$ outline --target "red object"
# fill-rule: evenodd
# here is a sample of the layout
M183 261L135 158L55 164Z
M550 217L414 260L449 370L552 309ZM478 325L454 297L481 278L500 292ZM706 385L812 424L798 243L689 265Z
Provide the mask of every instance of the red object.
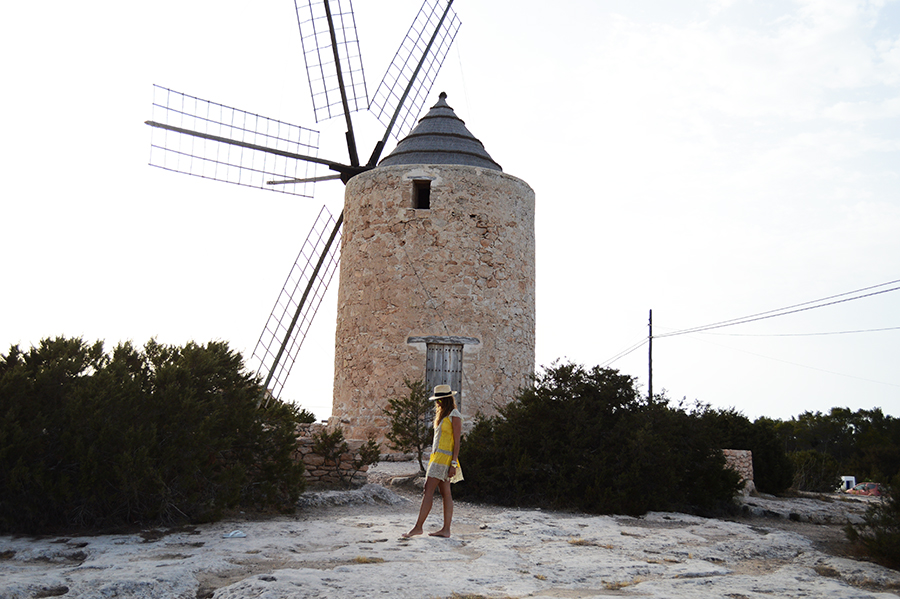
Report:
M862 482L847 491L847 493L856 495L877 496L882 496L883 494L882 486L878 483L868 482Z

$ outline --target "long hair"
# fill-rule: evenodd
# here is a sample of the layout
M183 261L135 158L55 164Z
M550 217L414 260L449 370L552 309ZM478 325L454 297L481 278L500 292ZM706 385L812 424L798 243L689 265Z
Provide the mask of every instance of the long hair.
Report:
M453 395L449 395L435 401L436 405L434 424L434 428L437 429L443 419L449 415L456 407L455 397Z

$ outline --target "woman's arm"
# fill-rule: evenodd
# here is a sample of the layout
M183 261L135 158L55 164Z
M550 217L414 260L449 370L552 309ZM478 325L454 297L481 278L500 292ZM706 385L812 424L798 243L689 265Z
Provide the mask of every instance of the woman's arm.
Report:
M452 455L451 468L455 468L458 463L458 456L460 447L461 431L461 418L455 416L451 418L453 437L453 450Z

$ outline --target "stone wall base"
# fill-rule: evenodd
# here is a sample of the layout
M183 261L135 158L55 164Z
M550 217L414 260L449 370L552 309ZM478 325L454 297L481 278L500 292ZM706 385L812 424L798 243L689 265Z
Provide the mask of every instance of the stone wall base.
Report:
M337 486L347 482L353 474L352 462L359 457L359 449L366 441L350 439L346 440L349 450L341 458L338 465L313 451L314 436L329 427L320 423L298 425L297 447L294 454L294 459L304 464L304 476L308 486ZM366 484L368 466L364 466L352 479L351 484L356 485Z
M743 488L742 494L746 497L756 492L753 476L753 467L752 452L749 450L722 449L726 462L726 466L737 472L741 477Z

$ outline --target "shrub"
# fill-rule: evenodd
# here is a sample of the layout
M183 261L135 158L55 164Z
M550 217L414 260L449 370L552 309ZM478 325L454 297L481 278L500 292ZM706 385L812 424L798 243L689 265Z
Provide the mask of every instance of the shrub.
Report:
M365 444L360 447L356 456L351 463L353 470L349 477L349 483L351 483L356 474L364 468L377 464L381 459L380 446L375 440L374 436L370 434Z
M461 443L460 460L465 465L466 480L458 485L461 495L508 505L536 505L557 508L573 508L596 513L622 513L638 515L653 510L696 508L706 510L731 500L739 485L738 474L725 468L724 455L699 423L699 415L669 406L666 399L648 400L639 396L632 378L610 369L555 364L536 377L534 386L521 392L517 399L501 409L499 417L479 418Z
M793 487L800 491L821 492L832 492L839 487L841 481L838 463L831 455L813 450L806 450L791 453L789 457L793 465L794 472Z
M352 485L354 476L365 467L378 463L381 459L380 448L372 435L368 437L367 442L360 447L356 455L350 463L351 468L348 473L341 467L342 457L350 451L349 445L345 440L343 431L338 427L331 431L324 429L320 432L314 433L312 437L313 441L312 448L313 452L324 458L326 463L331 462L335 468L340 480L349 487Z
M92 527L207 520L219 517L224 510L238 506L292 508L303 487L302 466L291 458L295 444L294 409L277 401L264 410L256 409L261 387L243 367L241 357L222 342L176 347L149 341L141 352L125 342L106 354L100 341L90 346L80 339L46 339L24 354L15 345L0 360L0 489L0 530L36 532L64 527Z
M835 407L828 412L805 412L795 418L777 424L778 433L788 451L814 450L831 456L837 461L841 474L854 474L858 480L873 480L885 483L900 473L900 419L884 414L880 408L852 411L848 408Z
M895 494L870 505L865 514L863 523L855 525L850 523L845 529L848 537L851 541L859 542L872 557L883 564L893 568L900 568L900 505Z
M285 403L285 405L289 407L292 419L298 424L310 424L316 422L316 418L313 413L293 403Z
M717 445L724 449L746 449L752 451L754 479L754 485L759 491L772 494L782 493L793 484L793 465L784 450L783 445L776 431L776 422L766 418L760 418L752 422L745 416L732 409L718 410L703 406L699 408L703 425L708 428Z
M434 432L432 421L434 406L430 400L424 381L412 381L404 379L405 386L410 390L407 397L389 399L389 407L383 410L390 422L391 427L386 436L393 449L404 452L415 452L417 456L421 474L425 472L423 461L423 455L425 447L430 447Z
M331 461L333 466L338 467L342 456L349 451L349 446L345 439L343 431L338 427L330 431L325 429L313 434L312 438L313 440L312 449L314 453L324 458L327 462Z

